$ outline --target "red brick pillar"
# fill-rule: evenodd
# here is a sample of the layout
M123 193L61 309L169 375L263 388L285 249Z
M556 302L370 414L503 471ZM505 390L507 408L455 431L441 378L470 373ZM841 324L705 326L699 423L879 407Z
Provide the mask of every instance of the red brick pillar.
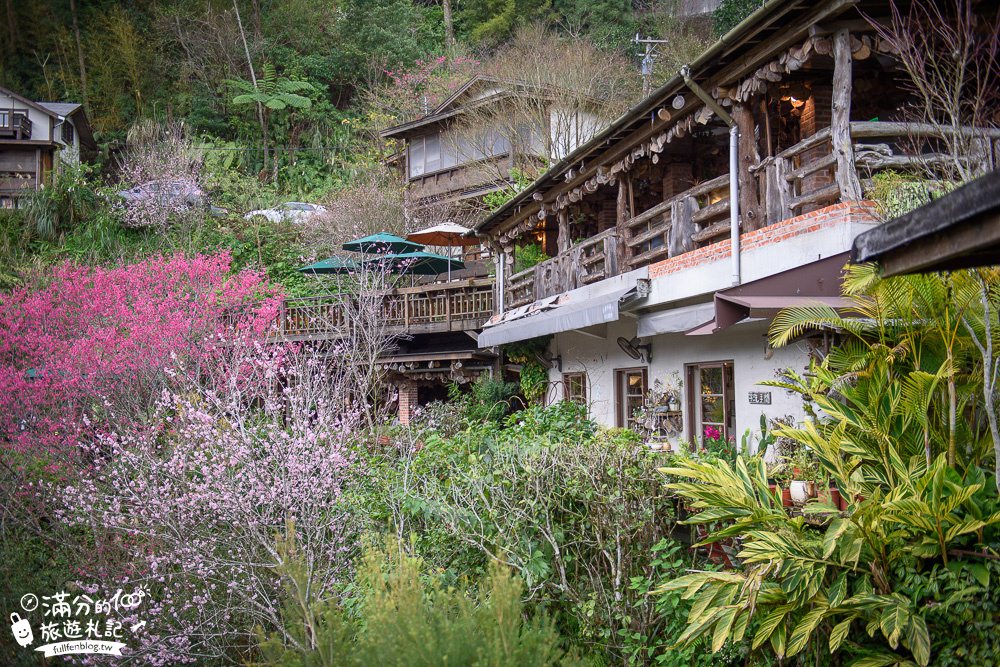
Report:
M813 88L812 93L805 102L800 115L800 135L803 140L814 135L822 129L830 127L832 115L832 86L817 83ZM802 179L801 188L802 193L810 192L834 183L834 177L832 171L828 169L816 172ZM804 164L828 155L831 149L829 145L825 143L817 147L803 153L801 159ZM800 213L805 213L815 209L816 207L805 206Z
M663 199L664 201L668 200L681 193L691 188L693 183L692 171L690 163L670 163L665 166L663 180L662 179Z
M408 425L410 422L418 405L418 390L417 385L411 382L404 382L399 385L398 390L398 417L401 424Z

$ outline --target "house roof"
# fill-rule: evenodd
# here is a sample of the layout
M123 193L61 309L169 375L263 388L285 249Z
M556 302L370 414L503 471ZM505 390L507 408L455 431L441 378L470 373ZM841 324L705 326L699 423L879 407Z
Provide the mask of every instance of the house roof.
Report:
M1000 264L1000 171L993 171L936 200L860 235L855 239L852 250L852 260L858 262L876 261L881 264L883 275L889 276L912 273L941 271Z
M44 103L37 102L29 99L9 89L0 86L0 93L6 94L24 104L51 117L55 117L59 115L58 113L44 106Z
M725 72L728 79L737 77L760 66L778 50L801 40L815 24L832 20L858 5L862 0L768 0L760 8L728 32L689 66L691 78L703 85L712 76ZM475 226L475 231L484 232L499 225L533 201L544 197L543 192L557 184L577 182L563 177L573 168L585 164L607 147L627 139L629 135L654 121L657 109L667 106L675 96L689 91L682 76L678 73L585 144L580 146L552 167L532 184ZM864 4L884 4L879 0ZM578 171L574 178L583 180Z
M44 102L38 102L37 104L47 110L56 115L66 117L71 115L81 108L82 110L82 105L78 103Z
M505 80L485 75L476 75L465 82L431 112L420 118L385 129L379 134L383 138L403 138L426 126L435 124L463 113L467 107L460 104L464 98L468 97L471 91L480 86L487 85L499 86L503 88L492 94L474 101L476 105L488 103L513 95L519 91L536 93L540 97L546 92L555 90L554 88L517 80Z

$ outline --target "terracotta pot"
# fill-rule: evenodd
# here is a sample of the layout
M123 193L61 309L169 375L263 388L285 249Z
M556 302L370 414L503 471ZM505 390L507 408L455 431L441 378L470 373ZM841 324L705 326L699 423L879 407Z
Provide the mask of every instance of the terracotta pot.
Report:
M791 489L784 487L781 490L782 499L782 503L784 507L793 507L794 505L792 500Z
M843 510L843 500L840 493L838 488L834 485L829 487L829 492L831 504L838 510Z

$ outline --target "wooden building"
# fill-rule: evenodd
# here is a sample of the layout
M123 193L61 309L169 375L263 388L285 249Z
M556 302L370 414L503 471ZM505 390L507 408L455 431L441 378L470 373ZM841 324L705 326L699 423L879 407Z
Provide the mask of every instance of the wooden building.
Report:
M406 185L408 214L419 219L423 210L430 208L449 210L462 220L482 211L482 197L510 185L512 170L534 171L550 160L558 160L597 133L606 123L593 109L563 108L549 92L523 84L505 82L488 76L477 76L470 79L439 105L421 118L384 130L381 137L399 142L400 151L395 162ZM522 126L510 127L499 123L491 127L483 127L481 122L515 104L525 118ZM469 115L488 108L471 128L466 121ZM527 107L538 113L524 114L524 100L531 100Z
M802 417L802 408L782 392L756 386L785 368L807 365L807 345L771 351L766 342L768 321L782 307L812 300L836 306L837 271L830 271L831 258L844 263L854 237L878 223L874 204L865 198L879 172L889 169L930 179L946 160L939 128L906 121L904 110L910 99L892 43L880 37L869 22L887 19L889 5L879 0L771 0L619 120L568 155L476 228L497 257L497 312L478 338L483 348L550 335L552 401L565 396L570 386L599 422L627 426L656 379L684 396L673 416L675 440L699 440L709 426L734 439L766 418ZM958 128L954 132L976 132L979 147L966 158L992 168L1000 157L1000 133L989 128ZM534 245L549 258L525 270L516 270L518 256Z
M71 103L35 102L0 86L0 207L13 207L23 193L35 191L44 185L52 172L58 166L57 159L69 162L92 158L97 149L82 105Z

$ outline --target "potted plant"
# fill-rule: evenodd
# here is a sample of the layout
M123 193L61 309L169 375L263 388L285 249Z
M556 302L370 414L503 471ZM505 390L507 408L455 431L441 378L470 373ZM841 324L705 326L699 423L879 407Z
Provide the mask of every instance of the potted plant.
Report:
M792 507L793 503L789 483L791 479L791 472L787 461L780 460L773 468L769 469L769 479L773 479L775 486L775 490L780 489L780 495L783 507Z
M818 476L818 464L812 452L803 447L798 449L794 455L791 462L793 478L791 485L793 500L798 504L802 504L817 496L817 487L816 480Z

